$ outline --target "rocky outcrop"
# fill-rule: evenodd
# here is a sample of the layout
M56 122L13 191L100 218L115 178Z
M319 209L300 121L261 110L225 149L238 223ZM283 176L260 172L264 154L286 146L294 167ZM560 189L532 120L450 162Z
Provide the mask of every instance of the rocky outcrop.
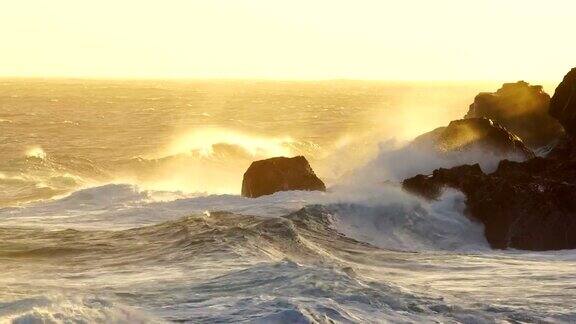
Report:
M552 250L576 248L576 159L568 159L536 158L522 163L503 160L493 174L484 174L477 165L468 165L447 169L436 169L431 176L420 175L404 181L403 185L406 190L423 196L429 199L435 199L439 197L443 187L448 186L461 190L467 197L467 213L484 224L486 238L493 248L513 248L529 250Z
M325 185L315 174L305 157L301 156L291 158L277 157L253 162L244 175L242 186L242 196L254 198L260 196L272 194L279 191L300 190L313 190L326 191Z
M528 147L535 148L546 145L560 138L564 132L559 122L551 117L548 113L550 102L550 96L543 91L542 86L533 86L523 81L514 83L507 83L494 93L481 93L476 96L467 113L464 118L472 118L485 117L497 122L513 133L519 136Z
M576 68L573 68L564 78L562 82L558 86L555 91L555 93L550 103L550 115L558 119L566 131L571 136L576 136Z
M486 175L478 165L464 165L448 169L437 169L430 176L420 175L404 180L403 186L406 190L430 199L437 199L441 194L444 187L451 187L462 191L467 197L467 213L484 224L486 238L493 248L513 248L531 250L543 250L576 249L576 76L576 69L572 69L566 76L551 99L550 114L559 120L565 129L567 134L546 157L537 157L524 162L501 161L495 172Z
M534 153L525 145L519 137L513 134L500 125L487 118L471 118L452 121L447 127L438 128L418 137L413 141L412 145L422 147L432 147L435 152L448 154L456 152L473 151L484 152L506 158L516 158L522 160L534 157Z

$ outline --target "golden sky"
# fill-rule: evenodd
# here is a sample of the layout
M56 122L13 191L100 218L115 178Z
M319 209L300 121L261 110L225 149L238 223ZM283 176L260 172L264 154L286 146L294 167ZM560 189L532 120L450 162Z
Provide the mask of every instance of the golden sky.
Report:
M2 4L0 12L0 76L166 78L364 79L399 80L499 80L506 81L522 79L533 81L559 80L576 62L576 43L574 39L574 18L576 14L576 1L570 0L305 0L10 0Z

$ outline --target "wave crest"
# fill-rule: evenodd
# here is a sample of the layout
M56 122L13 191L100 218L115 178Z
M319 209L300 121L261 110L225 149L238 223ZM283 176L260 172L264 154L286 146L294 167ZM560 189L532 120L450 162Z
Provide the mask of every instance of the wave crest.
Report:
M87 296L82 297L74 296L45 296L36 298L29 298L0 303L0 318L8 322L17 324L32 323L142 323L160 323L163 322L143 312L127 306L105 299L99 297Z

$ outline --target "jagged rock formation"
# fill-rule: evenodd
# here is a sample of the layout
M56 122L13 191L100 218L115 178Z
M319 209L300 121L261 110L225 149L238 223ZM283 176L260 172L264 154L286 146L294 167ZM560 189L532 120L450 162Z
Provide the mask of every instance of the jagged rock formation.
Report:
M497 122L513 133L519 136L528 147L535 148L546 145L560 138L564 132L559 122L551 117L548 113L550 102L550 96L543 91L542 86L533 86L523 81L513 83L506 83L498 90L494 93L481 93L476 96L467 113L464 118L472 118L485 117Z
M315 174L305 157L301 156L291 158L277 157L253 162L244 175L242 186L242 196L254 198L260 196L272 194L279 191L300 190L315 190L326 191L325 185Z

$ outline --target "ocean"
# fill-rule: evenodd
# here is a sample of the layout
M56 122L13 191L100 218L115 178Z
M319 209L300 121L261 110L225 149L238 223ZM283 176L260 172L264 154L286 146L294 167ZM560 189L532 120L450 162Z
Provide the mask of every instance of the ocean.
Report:
M440 167L481 160L471 155L462 161L444 161L401 148L412 138L463 116L477 92L497 90L499 83L447 83L350 81L142 80L1 79L0 88L0 323L153 323L176 322L205 323L424 323L576 323L576 254L573 250L541 252L491 250L484 237L482 225L464 215L465 197L459 192L448 189L438 201L424 201L403 191L397 183L404 178ZM281 156L304 155L328 188L327 192L288 191L252 199L239 196L243 174L253 160Z

